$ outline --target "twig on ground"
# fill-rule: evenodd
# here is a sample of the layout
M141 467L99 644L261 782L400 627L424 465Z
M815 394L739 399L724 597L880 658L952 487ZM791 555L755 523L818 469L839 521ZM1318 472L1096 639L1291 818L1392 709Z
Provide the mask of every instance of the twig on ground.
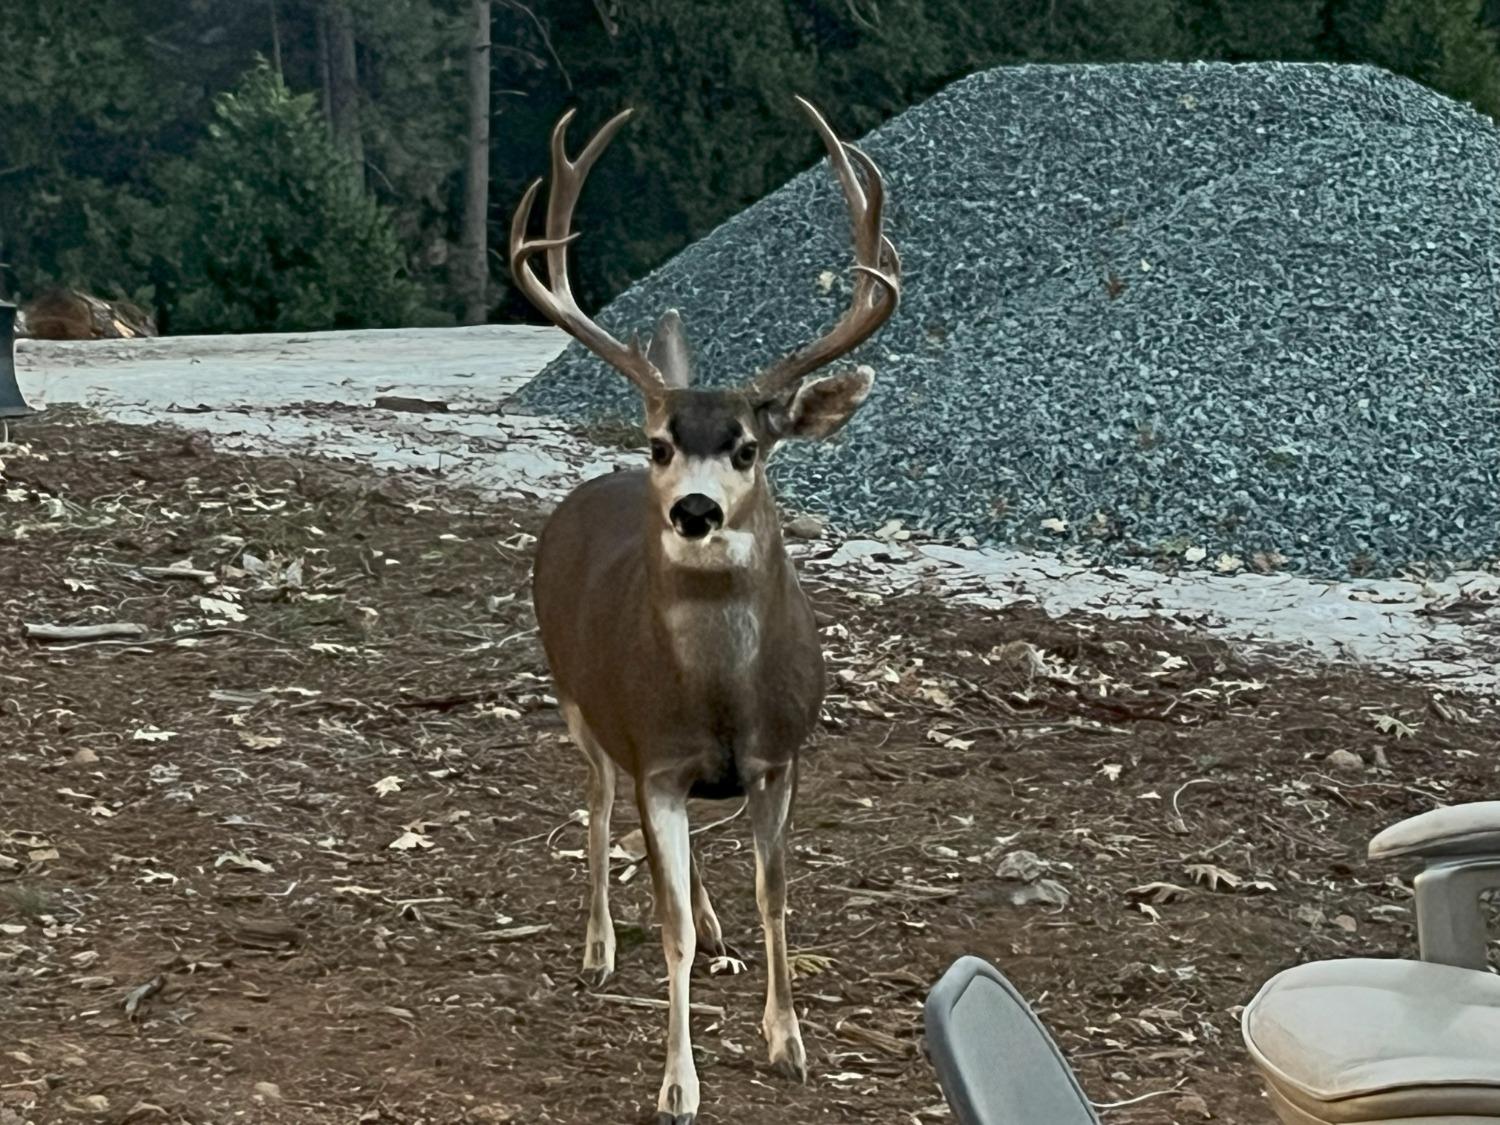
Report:
M191 580L206 585L217 584L217 576L211 571L179 567L142 566L135 569L141 574L148 577Z
M1195 784L1211 783L1213 779L1207 778L1194 778L1184 783L1174 791L1171 801L1173 813L1177 822L1185 827L1185 821L1180 811L1178 801L1181 794L1189 787Z
M25 623L23 627L26 637L44 641L71 641L118 637L141 638L147 634L146 626L134 623L114 622L94 625L71 626Z
M1133 1098L1109 1103L1091 1103L1097 1110L1107 1110L1126 1107L1155 1098L1176 1093L1186 1083L1187 1077L1181 1079L1169 1089L1150 1092Z
M729 823L736 819L744 813L748 805L748 798L746 798L736 811L725 817L690 831L690 836L696 836Z
M667 1010L670 1006L669 1001L660 999L630 996L619 994L593 993L595 999L603 1002L625 1006L658 1010ZM727 1011L722 1007L692 1002L689 1007L692 1014L724 1019Z

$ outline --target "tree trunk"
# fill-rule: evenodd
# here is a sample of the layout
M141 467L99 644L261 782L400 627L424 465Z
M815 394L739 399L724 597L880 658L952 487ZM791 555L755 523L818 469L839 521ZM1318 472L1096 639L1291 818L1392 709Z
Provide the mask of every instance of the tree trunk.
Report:
M334 138L354 162L358 179L364 181L364 154L360 124L359 89L354 19L347 0L328 0L328 23L331 120Z
M468 70L468 106L467 161L459 270L463 289L463 323L483 324L488 311L488 212L491 103L490 92L490 64L491 0L472 0Z
M329 20L327 5L319 4L315 10L317 68L321 99L321 107L324 119L332 134L333 126L332 103L332 80L330 63L328 26Z
M268 7L273 66L277 76L284 80L281 40L277 10L278 0L268 0Z

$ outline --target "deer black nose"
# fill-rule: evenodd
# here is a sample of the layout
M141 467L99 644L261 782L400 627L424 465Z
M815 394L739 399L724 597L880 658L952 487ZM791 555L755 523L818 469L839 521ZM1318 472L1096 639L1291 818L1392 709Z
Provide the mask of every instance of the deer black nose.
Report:
M717 502L702 494L690 494L676 501L669 513L672 524L678 533L689 540L702 538L723 525L723 512Z

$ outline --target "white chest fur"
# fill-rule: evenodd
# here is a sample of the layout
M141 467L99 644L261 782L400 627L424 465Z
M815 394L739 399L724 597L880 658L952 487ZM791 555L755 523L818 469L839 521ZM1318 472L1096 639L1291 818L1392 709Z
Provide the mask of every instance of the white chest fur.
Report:
M721 602L681 602L669 608L665 616L665 622L679 667L693 679L704 679L724 675L732 677L746 673L759 660L761 643L761 622L754 604L747 599L732 599Z

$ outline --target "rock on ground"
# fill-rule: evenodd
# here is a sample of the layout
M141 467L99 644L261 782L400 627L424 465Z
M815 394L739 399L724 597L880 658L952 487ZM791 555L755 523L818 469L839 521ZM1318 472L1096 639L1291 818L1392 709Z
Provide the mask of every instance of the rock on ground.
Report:
M905 299L895 319L856 355L880 373L872 399L841 438L824 447L782 450L775 475L789 500L858 528L894 518L934 532L1047 550L1076 547L1103 561L1158 554L1212 567L1222 556L1277 552L1306 574L1388 573L1411 561L1491 559L1500 522L1497 267L1500 244L1500 131L1487 119L1414 83L1371 68L1283 63L997 68L958 82L863 139L890 182L889 231L905 259ZM848 291L848 221L823 161L634 285L600 316L615 331L646 330L665 307L681 308L707 383L738 379L832 323ZM636 414L631 388L574 345L520 393L525 407L593 418Z

